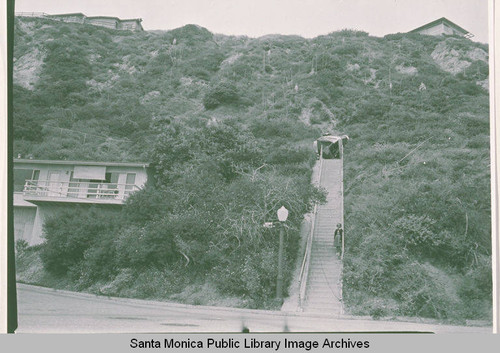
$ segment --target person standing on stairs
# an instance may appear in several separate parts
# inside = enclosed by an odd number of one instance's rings
[[[343,233],[342,224],[338,223],[337,226],[337,227],[334,233],[334,245],[336,249],[336,252],[338,256],[341,256],[341,252],[342,244]]]

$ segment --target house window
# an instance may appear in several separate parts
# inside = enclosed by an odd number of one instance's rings
[[[104,198],[115,198],[117,197],[119,192],[118,189],[118,183],[119,173],[113,172],[111,173],[106,173],[105,176],[105,184],[102,185],[101,193],[101,197]]]
[[[119,175],[119,173],[113,172],[111,173],[106,173],[105,176],[105,182],[109,184],[108,187],[109,188],[117,189],[117,186]]]
[[[127,173],[126,179],[125,192],[125,196],[128,196],[135,188],[135,182],[136,174],[134,173]]]

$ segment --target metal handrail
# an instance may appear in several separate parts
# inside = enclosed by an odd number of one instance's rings
[[[301,267],[299,278],[299,308],[302,309],[305,300],[305,296],[307,284],[308,275],[309,271],[310,257],[314,232],[315,228],[317,209],[317,204],[315,204],[311,217],[311,229],[309,233],[304,256]],[[318,186],[321,185],[321,180],[323,159],[322,154],[323,150],[321,146],[320,152],[318,182],[317,181]]]

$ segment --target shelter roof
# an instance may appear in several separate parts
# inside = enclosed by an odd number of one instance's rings
[[[347,139],[348,141],[349,137],[346,135],[337,136],[333,135],[324,135],[317,139],[317,141],[322,142],[327,142],[334,143],[342,139],[343,140]]]

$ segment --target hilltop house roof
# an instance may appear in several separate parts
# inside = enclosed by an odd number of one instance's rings
[[[63,14],[50,14],[46,16],[53,17],[66,17],[70,16],[87,17],[82,13],[67,13]]]
[[[441,24],[445,25],[451,28],[457,32],[468,38],[473,36],[470,32],[465,29],[461,27],[444,17],[443,17],[436,20],[419,27],[410,31],[409,33],[416,33],[421,32],[430,28],[437,26]]]
[[[120,21],[120,19],[116,17],[108,16],[88,16],[87,19],[111,19],[115,20]]]
[[[91,166],[128,167],[138,167],[145,168],[149,167],[149,163],[141,162],[108,162],[86,161],[82,161],[60,160],[43,160],[23,159],[19,159],[15,158],[13,163],[36,164],[64,165],[84,165]]]
[[[121,22],[130,21],[137,21],[142,22],[142,18],[134,18],[132,19],[122,19]]]

